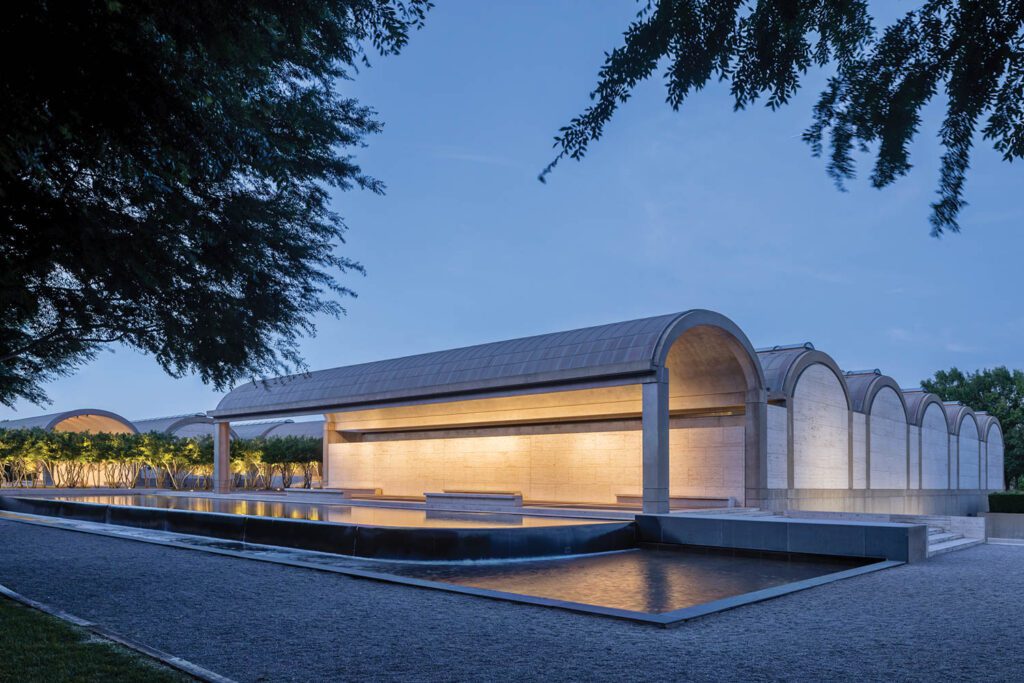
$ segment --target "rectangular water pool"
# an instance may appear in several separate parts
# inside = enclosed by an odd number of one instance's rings
[[[636,550],[588,557],[495,564],[402,565],[387,568],[388,572],[420,579],[651,614],[659,614],[721,599],[823,576],[878,562],[873,560],[731,553],[682,548],[678,549],[644,547]]]
[[[548,527],[598,523],[603,520],[523,515],[519,514],[439,511],[321,503],[287,502],[149,494],[127,494],[123,495],[66,495],[54,496],[49,499],[83,503],[216,513],[370,526],[413,528],[493,528]]]

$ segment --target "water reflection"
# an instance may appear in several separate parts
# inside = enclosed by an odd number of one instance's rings
[[[469,513],[328,504],[157,495],[153,494],[124,494],[126,495],[59,496],[54,499],[122,506],[134,506],[279,518],[375,526],[453,528],[493,528],[558,526],[580,524],[585,520],[524,515],[485,513]]]
[[[572,559],[495,564],[401,565],[388,568],[390,572],[411,577],[649,613],[660,613],[844,570],[864,562],[827,559],[789,559],[778,557],[756,557],[698,551],[649,549],[644,548],[630,552]]]

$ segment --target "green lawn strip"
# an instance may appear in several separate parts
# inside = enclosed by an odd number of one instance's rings
[[[100,681],[104,683],[137,682],[155,683],[192,681],[193,679],[119,645],[98,637],[86,630],[0,596],[0,682],[26,682]]]

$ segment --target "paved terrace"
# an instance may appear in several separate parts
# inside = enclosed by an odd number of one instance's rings
[[[486,600],[124,540],[0,521],[0,584],[241,681],[388,680],[792,680],[935,679],[1018,680],[1024,665],[1020,611],[1015,607],[1024,591],[1024,546],[985,545],[918,564],[875,573],[715,615],[668,630],[542,608]]]

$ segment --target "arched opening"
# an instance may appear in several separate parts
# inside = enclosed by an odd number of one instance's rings
[[[654,381],[643,385],[643,471],[644,511],[649,512],[667,512],[672,506],[672,497],[681,505],[699,504],[699,499],[727,499],[740,504],[749,503],[748,491],[765,488],[766,428],[764,377],[755,353],[745,335],[729,320],[704,310],[682,316],[667,330],[660,346],[659,366],[664,369]]]

